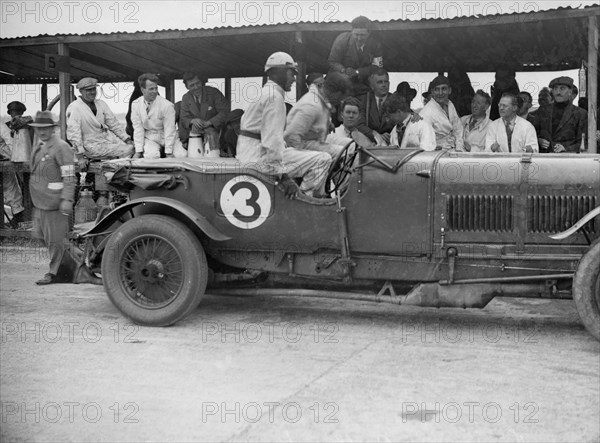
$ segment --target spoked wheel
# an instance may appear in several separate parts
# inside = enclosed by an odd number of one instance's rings
[[[358,152],[354,141],[350,141],[338,154],[333,161],[329,171],[325,186],[325,192],[330,195],[334,193],[345,185],[352,171],[352,166]]]
[[[584,325],[591,334],[598,340],[600,340],[600,240],[596,240],[582,258],[577,269],[573,282],[573,298],[575,302],[578,313]]]
[[[197,307],[206,288],[208,269],[205,255],[201,244],[194,234],[182,223],[170,217],[158,215],[145,215],[126,222],[111,235],[103,255],[102,264],[102,274],[105,287],[110,299],[121,312],[138,324],[154,326],[165,326],[175,323]]]

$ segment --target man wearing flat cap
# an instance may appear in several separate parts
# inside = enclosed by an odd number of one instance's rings
[[[118,121],[106,103],[96,98],[97,92],[97,79],[89,77],[80,80],[77,84],[77,88],[82,95],[67,107],[67,139],[75,149],[80,168],[85,170],[88,160],[99,160],[129,157],[133,152],[133,141],[126,133],[124,128]],[[122,141],[116,140],[114,136]]]
[[[54,133],[58,123],[53,120],[53,114],[49,111],[41,111],[36,114],[35,120],[29,125],[34,127],[38,142],[33,148],[31,159],[30,193],[34,208],[34,236],[43,239],[49,250],[50,259],[49,270],[36,284],[45,285],[56,283],[57,272],[65,251],[64,243],[69,227],[69,219],[72,214],[76,182],[73,152],[70,146]]]
[[[449,80],[446,76],[440,75],[431,82],[429,88],[432,100],[429,101],[420,112],[420,116],[429,123],[433,127],[436,134],[436,144],[438,149],[455,149],[458,151],[464,151],[463,128],[459,117],[453,103],[449,100],[449,96],[452,90]]]
[[[540,151],[550,153],[572,152],[579,153],[582,140],[585,136],[587,129],[587,111],[572,104],[574,84],[571,77],[562,76],[552,80],[549,85],[554,99],[553,103],[542,106],[536,111],[533,120],[533,124],[536,130]]]

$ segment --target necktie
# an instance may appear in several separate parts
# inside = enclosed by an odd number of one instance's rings
[[[147,102],[145,102],[146,106],[146,112],[148,115],[150,108],[151,104]]]
[[[403,124],[401,128],[397,128],[398,144],[398,146],[401,146],[402,142],[406,129],[406,124]]]
[[[508,142],[508,148],[509,152],[512,152],[511,145],[511,140],[513,131],[510,127],[510,122],[504,120],[505,126]]]
[[[94,102],[91,102],[89,105],[91,110],[95,116],[97,113],[97,108]]]

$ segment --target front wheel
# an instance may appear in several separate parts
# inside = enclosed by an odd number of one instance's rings
[[[208,271],[205,253],[197,237],[182,223],[168,216],[156,215],[145,215],[128,220],[110,236],[102,258],[102,275],[105,288],[110,299],[121,312],[138,324],[150,326],[166,326],[176,323],[197,307],[206,288]]]
[[[582,258],[578,266],[573,282],[573,296],[579,316],[587,329],[597,340],[600,340],[600,239],[594,243]]]

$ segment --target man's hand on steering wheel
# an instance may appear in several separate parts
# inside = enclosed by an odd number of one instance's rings
[[[279,187],[284,193],[285,197],[289,199],[293,199],[297,196],[299,189],[295,181],[286,174],[282,174],[279,180],[275,180],[275,185]]]

